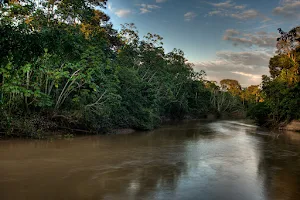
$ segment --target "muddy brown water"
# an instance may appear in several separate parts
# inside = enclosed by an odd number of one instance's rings
[[[57,140],[6,140],[0,141],[0,200],[23,199],[113,199],[157,199],[166,200],[170,199],[237,200],[298,200],[300,196],[300,134],[292,132],[276,133],[269,131],[263,131],[254,126],[235,121],[219,121],[210,123],[198,121],[193,121],[164,126],[159,129],[150,132],[125,135],[91,136]]]

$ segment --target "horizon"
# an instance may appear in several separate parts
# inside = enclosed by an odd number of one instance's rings
[[[141,38],[149,32],[158,34],[163,37],[164,47],[167,52],[172,51],[173,47],[183,50],[189,62],[193,63],[195,71],[205,70],[207,75],[206,79],[219,82],[223,79],[231,79],[238,80],[243,87],[261,84],[261,75],[269,75],[269,70],[268,66],[270,58],[275,55],[276,44],[276,40],[280,35],[277,29],[281,27],[284,31],[288,31],[294,27],[298,26],[297,22],[300,18],[300,14],[296,12],[300,7],[300,0],[280,0],[276,1],[262,0],[248,1],[244,0],[203,1],[191,0],[184,2],[177,0],[110,0],[105,11],[110,17],[115,28],[119,30],[121,24],[129,23],[133,23],[137,26]]]

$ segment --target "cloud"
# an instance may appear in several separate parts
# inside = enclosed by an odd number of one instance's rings
[[[207,14],[210,16],[216,15],[220,15],[223,13],[219,10],[214,10],[216,11],[212,11]]]
[[[163,3],[167,1],[168,0],[156,0],[156,3]]]
[[[271,55],[264,52],[259,52],[261,51],[255,52],[234,52],[226,51],[216,52],[217,57],[224,59],[238,65],[257,66],[261,66],[268,65],[269,59],[270,59]]]
[[[234,6],[235,5],[230,3],[232,2],[229,0],[229,1],[217,3],[209,3],[213,6],[219,8],[229,8]]]
[[[285,0],[283,1],[282,1],[281,5],[273,9],[273,14],[275,15],[282,16],[286,18],[293,19],[300,19],[300,0]]]
[[[253,46],[268,48],[275,48],[276,46],[276,39],[278,38],[278,34],[274,33],[259,32],[253,33],[240,33],[239,31],[232,29],[228,29],[227,31],[226,29],[224,36],[223,35],[223,40],[229,41],[233,43],[234,46],[238,46],[238,45],[250,47]]]
[[[139,7],[140,5],[140,13],[143,14],[152,12],[153,10],[161,8],[162,7],[160,7],[156,5],[146,4],[138,4]]]
[[[196,13],[192,12],[186,12],[188,13],[184,14],[184,17],[185,21],[190,21],[196,17],[198,15]]]
[[[220,81],[227,78],[238,80],[242,86],[256,85],[261,83],[261,76],[264,74],[268,74],[269,70],[268,65],[270,57],[272,57],[272,54],[269,54],[262,51],[242,52],[221,51],[216,53],[217,59],[209,61],[200,62],[196,62],[194,68],[197,71],[203,70],[206,71],[209,80],[213,80]]]
[[[225,31],[225,35],[228,36],[235,36],[240,34],[240,32],[234,29],[228,29]]]
[[[110,12],[111,10],[112,12],[113,8],[111,3],[107,3],[107,8]]]
[[[280,0],[280,4],[291,3],[296,1],[298,0]]]
[[[284,23],[285,22],[275,22],[271,23],[267,23],[266,25],[266,23],[257,27],[249,29],[251,30],[264,29],[268,27],[272,27],[274,31],[275,30],[279,27],[277,26]]]
[[[235,71],[234,71],[231,73],[240,75],[244,76],[249,77],[253,79],[260,79],[261,77],[262,76],[247,73]]]
[[[230,0],[227,1],[218,3],[208,3],[210,4],[214,7],[220,9],[230,8],[239,9],[245,9],[246,7],[246,5],[237,5]]]
[[[116,10],[114,13],[119,17],[122,18],[127,17],[132,14],[132,11],[128,9],[118,9],[120,10]]]
[[[262,22],[265,22],[270,20],[271,19],[263,15],[256,10],[252,9],[246,9],[246,5],[236,5],[238,4],[231,2],[233,1],[224,1],[226,2],[216,3],[208,3],[213,6],[214,9],[207,14],[210,16],[215,16],[230,17],[239,20],[246,20],[260,18],[262,19]]]
[[[121,18],[127,17],[132,14],[132,11],[129,9],[115,9],[111,3],[108,3],[107,6],[108,10],[116,15]]]
[[[235,9],[245,9],[247,7],[244,5],[240,5],[238,6],[234,6]]]
[[[234,18],[241,20],[253,19],[259,17],[260,15],[258,11],[252,9],[250,10],[246,10],[240,13],[233,13],[232,12],[231,17]]]

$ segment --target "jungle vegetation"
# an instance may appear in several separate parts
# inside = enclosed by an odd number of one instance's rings
[[[261,102],[253,106],[249,111],[249,116],[255,119],[260,124],[266,124],[272,126],[280,126],[285,124],[292,120],[296,120],[300,119],[300,76],[299,72],[300,62],[300,27],[296,27],[288,32],[284,32],[279,28],[279,32],[281,35],[277,40],[277,51],[275,56],[270,59],[269,66],[270,76],[264,75],[262,77],[262,83],[260,87],[259,98],[263,98]]]
[[[267,121],[271,119],[277,122],[299,118],[299,75],[298,71],[300,59],[298,46],[293,46],[297,41],[289,36],[299,39],[299,29],[293,29],[288,37],[283,36],[279,42],[278,53],[270,62],[270,77],[264,76],[262,86],[252,86],[243,89],[237,81],[228,79],[222,80],[219,85],[215,82],[205,80],[205,71],[193,71],[193,64],[187,62],[183,51],[175,49],[171,52],[166,52],[163,48],[163,38],[156,34],[149,33],[141,38],[134,24],[125,24],[120,31],[114,29],[109,17],[102,11],[106,8],[107,0],[42,0],[38,1],[24,0],[13,0],[0,2],[0,129],[2,134],[9,135],[24,135],[32,137],[40,133],[62,129],[69,130],[77,130],[92,133],[101,133],[118,128],[131,128],[141,130],[150,130],[160,125],[164,119],[182,119],[187,116],[198,118],[205,118],[208,114],[234,116],[243,114],[248,109],[249,116],[259,121]]]

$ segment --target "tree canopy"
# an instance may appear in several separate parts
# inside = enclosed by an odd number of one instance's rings
[[[0,55],[0,129],[7,134],[22,133],[35,137],[44,130],[61,129],[73,129],[94,132],[104,132],[116,128],[132,128],[146,130],[156,127],[165,119],[181,119],[187,116],[198,118],[204,117],[210,114],[221,116],[225,114],[233,116],[244,112],[245,108],[250,109],[258,105],[264,111],[258,115],[278,121],[299,118],[299,63],[300,59],[299,46],[299,26],[286,33],[282,31],[282,36],[278,40],[278,55],[271,59],[269,67],[271,76],[264,76],[262,86],[251,86],[243,89],[237,80],[225,79],[220,82],[220,87],[216,82],[205,80],[205,71],[194,71],[193,64],[188,62],[183,51],[178,49],[166,53],[163,47],[163,38],[156,34],[149,33],[142,38],[133,24],[124,24],[119,32],[114,29],[109,17],[102,11],[106,8],[107,0],[57,0],[41,1],[21,0],[19,1],[1,1],[0,16]]]
[[[160,124],[163,119],[168,118],[180,119],[188,115],[197,117],[204,116],[211,110],[210,98],[211,94],[204,84],[204,71],[195,72],[186,59],[183,51],[175,49],[171,52],[165,52],[162,46],[162,37],[156,34],[147,34],[144,38],[140,38],[137,30],[133,24],[125,24],[120,32],[115,30],[107,15],[103,11],[106,7],[107,0],[88,0],[36,1],[22,0],[2,3],[0,15],[0,32],[4,37],[0,38],[0,60],[1,69],[0,73],[1,105],[1,128],[8,133],[17,132],[31,134],[50,129],[68,129],[85,130],[95,132],[104,132],[113,128],[132,128],[145,130],[154,128]]]

